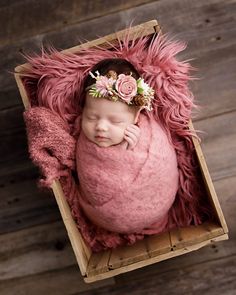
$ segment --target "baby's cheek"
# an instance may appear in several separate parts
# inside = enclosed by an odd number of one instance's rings
[[[91,124],[90,124],[85,121],[84,123],[83,121],[81,127],[85,135],[90,139],[90,138],[92,135],[92,128]]]
[[[81,123],[81,128],[86,135],[87,126],[85,122],[83,120]]]
[[[121,125],[119,126],[115,126],[117,127],[113,129],[113,133],[115,137],[120,139],[121,141],[124,137],[124,135],[126,127],[125,125]]]

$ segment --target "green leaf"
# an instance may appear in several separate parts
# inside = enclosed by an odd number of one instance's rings
[[[137,90],[138,93],[141,94],[143,93],[143,88],[138,87]]]

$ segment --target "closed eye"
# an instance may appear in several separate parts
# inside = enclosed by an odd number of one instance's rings
[[[91,116],[87,116],[87,119],[90,120],[96,120],[96,117]]]
[[[124,122],[122,121],[114,120],[110,121],[114,124],[119,124]]]

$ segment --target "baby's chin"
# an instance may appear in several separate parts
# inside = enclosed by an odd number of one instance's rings
[[[121,143],[121,142],[114,143],[109,141],[105,142],[107,141],[99,141],[101,142],[97,141],[94,141],[94,143],[100,147],[108,147],[117,145]]]
[[[100,147],[108,147],[114,145],[112,143],[104,142],[93,142]]]

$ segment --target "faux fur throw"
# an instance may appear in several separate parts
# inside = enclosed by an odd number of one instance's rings
[[[100,147],[87,139],[83,132],[81,132],[77,143],[76,153],[77,163],[77,171],[80,182],[80,203],[86,214],[94,223],[108,230],[121,233],[143,233],[147,232],[158,233],[162,231],[166,228],[168,220],[168,212],[174,202],[178,187],[178,182],[179,178],[177,164],[176,153],[165,132],[153,117],[149,117],[141,113],[138,124],[141,131],[141,135],[138,143],[133,150],[128,150],[124,149],[122,143],[114,146],[106,147]]]
[[[76,120],[81,113],[84,96],[83,83],[92,67],[102,60],[109,58],[124,58],[133,65],[140,75],[155,90],[155,97],[152,114],[154,119],[162,125],[168,139],[168,147],[171,142],[177,158],[179,179],[178,190],[174,200],[176,188],[175,173],[168,175],[169,167],[162,166],[164,155],[159,154],[165,151],[157,145],[158,140],[153,140],[153,145],[147,150],[148,141],[142,140],[137,148],[141,151],[140,157],[135,153],[128,151],[123,151],[119,162],[118,152],[110,164],[114,163],[123,169],[122,163],[128,156],[127,175],[120,173],[118,177],[118,184],[114,182],[117,175],[112,175],[112,181],[117,185],[122,184],[128,189],[127,203],[132,209],[147,208],[150,213],[140,216],[135,220],[135,210],[126,215],[125,196],[122,196],[121,189],[117,188],[116,196],[119,196],[121,201],[120,207],[125,208],[121,219],[113,220],[110,229],[127,230],[124,222],[125,218],[132,220],[132,230],[141,229],[141,218],[148,215],[148,220],[142,219],[144,227],[162,217],[158,209],[163,208],[163,217],[168,210],[168,229],[192,224],[197,225],[201,223],[212,215],[207,202],[206,193],[199,170],[191,137],[192,133],[188,127],[192,111],[195,106],[192,94],[188,86],[188,81],[193,79],[189,73],[192,68],[188,61],[180,61],[174,56],[186,48],[185,43],[168,39],[167,35],[155,34],[151,37],[145,35],[145,28],[142,37],[131,41],[131,31],[128,27],[125,35],[114,44],[107,44],[109,48],[97,46],[92,48],[85,47],[74,53],[63,53],[51,48],[47,53],[43,48],[40,55],[26,56],[27,62],[31,65],[24,68],[23,82],[30,101],[31,108],[24,114],[27,128],[30,154],[32,159],[41,169],[43,177],[40,184],[49,187],[54,179],[60,179],[65,196],[70,206],[72,214],[84,239],[94,252],[127,244],[131,244],[139,239],[143,239],[144,234],[122,234],[107,230],[94,224],[85,215],[79,202],[83,198],[82,205],[87,214],[93,216],[94,222],[100,223],[102,211],[108,214],[113,207],[112,205],[107,212],[103,211],[102,202],[106,202],[104,208],[110,204],[116,205],[119,200],[103,188],[104,194],[102,199],[98,200],[95,195],[91,196],[91,188],[86,195],[94,206],[89,207],[85,200],[84,192],[79,196],[78,186],[76,182],[75,159],[75,144],[78,139]],[[85,167],[79,167],[81,181],[88,186],[88,178],[91,177],[94,162],[90,161],[87,166],[91,169],[86,171]],[[99,169],[102,174],[99,184],[109,187],[103,174],[103,169]],[[110,153],[99,154],[94,150],[96,158],[98,164],[100,155],[104,159]],[[161,192],[166,186],[168,197],[162,198]],[[145,155],[155,162],[144,163]],[[140,208],[138,203],[141,197],[144,201]],[[106,221],[104,225],[108,226],[109,217],[107,214]],[[88,149],[86,158],[92,157]],[[139,187],[143,194],[136,189],[134,183]],[[147,173],[143,175],[142,164]],[[150,193],[149,197],[145,194],[146,190]],[[98,214],[93,214],[96,207]],[[148,133],[147,137],[156,135]],[[93,192],[99,192],[98,187]],[[91,185],[95,186],[91,178]],[[135,202],[128,203],[135,198]],[[154,194],[157,199],[154,203]],[[163,174],[168,176],[165,180]],[[146,147],[145,153],[141,152]],[[134,164],[131,157],[135,158]],[[82,149],[83,145],[76,149]],[[78,167],[82,161],[78,161]]]

